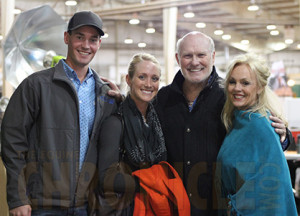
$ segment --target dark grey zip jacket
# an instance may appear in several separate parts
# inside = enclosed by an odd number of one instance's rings
[[[94,123],[89,145],[84,163],[81,172],[79,172],[79,153],[80,139],[79,116],[79,106],[77,94],[72,82],[68,78],[64,72],[62,61],[53,68],[34,73],[24,80],[16,90],[11,98],[3,119],[1,136],[2,142],[2,158],[7,171],[7,197],[9,208],[12,209],[22,205],[30,204],[33,209],[37,207],[44,208],[67,208],[71,206],[82,206],[87,202],[88,188],[96,170],[97,150],[96,146],[99,130],[104,119],[116,110],[117,106],[114,99],[107,96],[106,94],[109,89],[108,85],[102,82],[94,71],[96,96],[96,110]]]

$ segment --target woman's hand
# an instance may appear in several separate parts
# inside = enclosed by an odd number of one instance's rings
[[[272,124],[272,125],[274,128],[276,133],[280,135],[280,142],[283,143],[285,141],[286,137],[286,127],[283,121],[279,118],[274,116],[270,116],[270,120],[273,121]]]

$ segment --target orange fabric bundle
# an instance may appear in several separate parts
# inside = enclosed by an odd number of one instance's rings
[[[190,216],[190,203],[181,179],[175,169],[171,165],[164,161],[147,169],[141,169],[136,171],[132,173],[132,175],[138,177],[140,182],[140,185],[143,189],[145,193],[140,192],[136,194],[135,198],[134,211],[134,216],[152,216],[156,215],[163,216],[171,216],[175,215],[182,216]]]

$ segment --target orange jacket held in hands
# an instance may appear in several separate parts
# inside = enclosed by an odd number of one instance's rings
[[[135,198],[134,211],[134,216],[153,216],[151,215],[170,216],[174,215],[183,216],[190,216],[190,203],[181,179],[178,174],[172,166],[166,162],[163,161],[147,169],[141,169],[136,171],[131,174],[139,179],[141,188],[142,188],[141,192],[136,194]]]

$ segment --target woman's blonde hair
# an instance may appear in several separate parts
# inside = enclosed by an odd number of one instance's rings
[[[130,79],[132,79],[135,73],[136,69],[136,65],[141,62],[144,61],[149,61],[155,64],[159,72],[160,75],[161,73],[161,69],[160,65],[158,61],[153,55],[146,53],[136,53],[132,58],[128,66],[128,75]]]
[[[240,65],[244,65],[248,66],[250,70],[255,76],[257,81],[258,87],[262,89],[261,93],[257,95],[257,100],[254,106],[253,106],[246,111],[251,113],[255,112],[259,113],[263,116],[267,117],[269,112],[273,115],[278,117],[283,121],[287,127],[287,122],[284,116],[280,101],[276,94],[272,91],[268,85],[268,79],[270,75],[270,71],[268,67],[266,62],[260,57],[254,54],[248,53],[249,54],[244,54],[236,56],[230,63],[228,67],[228,72],[225,79],[225,87],[226,101],[222,113],[222,119],[228,133],[231,129],[234,115],[233,115],[235,108],[230,99],[228,95],[227,89],[229,84],[229,80],[232,72],[235,68]]]

